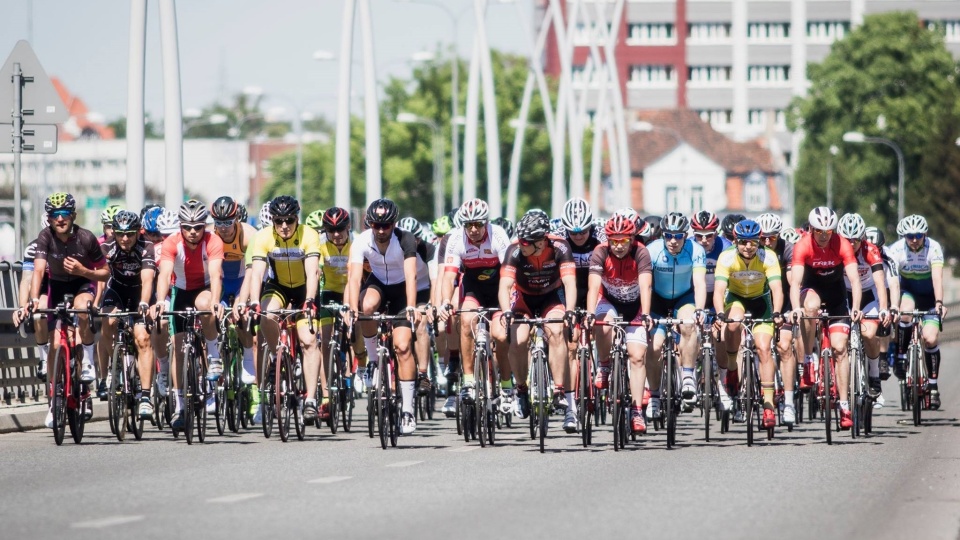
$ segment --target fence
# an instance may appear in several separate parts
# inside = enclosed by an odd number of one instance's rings
[[[19,294],[19,286],[22,273],[21,263],[0,262],[0,389],[2,393],[0,405],[18,403],[39,402],[43,397],[45,385],[35,376],[38,358],[31,327],[26,337],[22,336],[12,324],[12,316],[18,306]]]

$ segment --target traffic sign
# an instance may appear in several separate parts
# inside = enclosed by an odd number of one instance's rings
[[[56,125],[26,125],[22,130],[22,136],[21,153],[53,154],[57,152],[57,145],[58,129]],[[13,130],[12,124],[6,124],[3,128],[3,130],[9,129],[11,141],[15,140]]]
[[[69,112],[27,41],[20,39],[0,70],[0,111],[13,109],[15,87],[13,86],[14,64],[19,63],[24,80],[22,98],[23,123],[27,125],[42,124],[58,124],[68,120]],[[12,124],[12,116],[0,114],[0,123]]]

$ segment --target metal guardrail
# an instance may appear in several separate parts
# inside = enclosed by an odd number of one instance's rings
[[[30,334],[23,338],[12,323],[12,314],[18,306],[18,294],[22,270],[21,263],[0,262],[0,406],[16,403],[38,402],[43,398],[45,385],[35,376],[38,359],[35,338]]]

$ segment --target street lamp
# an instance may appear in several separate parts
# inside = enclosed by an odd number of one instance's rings
[[[878,137],[869,137],[860,132],[845,132],[842,138],[843,141],[848,143],[859,144],[869,143],[874,144],[881,144],[892,148],[896,154],[898,162],[898,203],[897,207],[898,217],[898,222],[903,219],[905,211],[904,197],[905,169],[903,152],[895,142],[889,139]]]
[[[406,112],[399,112],[396,118],[398,122],[406,124],[419,124],[429,126],[433,132],[433,142],[432,146],[433,154],[434,198],[434,216],[440,216],[444,214],[444,190],[442,174],[443,162],[443,152],[440,128],[437,123],[430,119]]]
[[[829,149],[831,156],[828,160],[827,169],[827,188],[826,186],[827,195],[826,206],[829,208],[833,208],[833,158],[838,154],[839,150],[837,146],[831,145]]]

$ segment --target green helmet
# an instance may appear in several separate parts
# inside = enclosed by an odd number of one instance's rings
[[[103,211],[100,216],[102,224],[110,224],[116,214],[123,209],[118,205],[114,204],[106,207]]]
[[[324,214],[324,210],[316,210],[307,215],[305,222],[307,226],[317,231],[321,231],[323,226],[322,219]]]
[[[453,227],[451,221],[449,217],[445,215],[437,219],[432,225],[432,230],[436,236],[441,237],[448,233]]]

